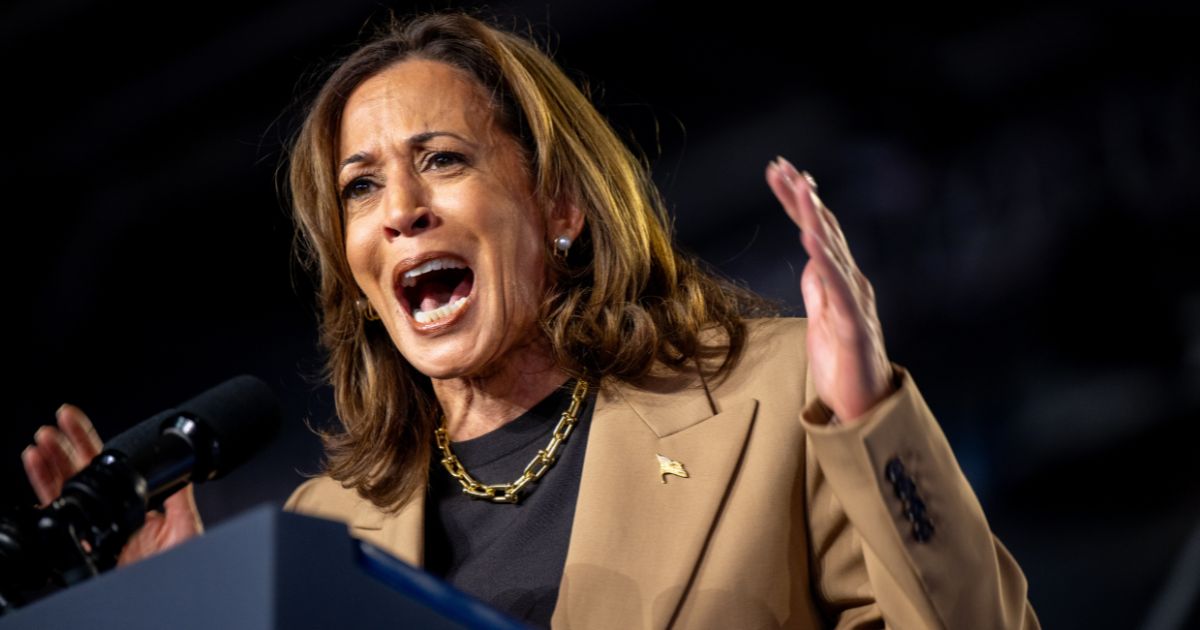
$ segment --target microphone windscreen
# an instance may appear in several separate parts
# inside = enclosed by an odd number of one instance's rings
[[[145,420],[107,441],[102,450],[119,452],[127,457],[133,457],[143,453],[148,453],[152,451],[161,435],[164,424],[173,420],[178,416],[177,411],[168,409]]]
[[[278,400],[269,386],[260,379],[249,375],[241,375],[214,387],[181,404],[173,410],[176,414],[192,417],[206,426],[215,438],[219,448],[215,458],[216,471],[213,479],[222,476],[248,459],[269,442],[278,429],[281,419],[281,408]]]

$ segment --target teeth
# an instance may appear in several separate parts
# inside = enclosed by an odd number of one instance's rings
[[[462,308],[468,298],[465,295],[450,303],[428,312],[418,310],[414,310],[413,316],[418,323],[424,324],[440,320],[453,314]]]
[[[404,273],[402,279],[402,286],[409,287],[415,286],[417,277],[427,272],[444,269],[462,269],[467,268],[466,265],[452,258],[438,258],[426,262]]]

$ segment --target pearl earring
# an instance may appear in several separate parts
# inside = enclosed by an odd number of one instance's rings
[[[565,258],[568,251],[572,244],[572,240],[568,237],[566,235],[557,237],[554,241],[554,246],[560,256]]]

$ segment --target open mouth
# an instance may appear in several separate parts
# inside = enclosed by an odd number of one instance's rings
[[[449,320],[465,306],[472,291],[474,279],[473,271],[462,261],[448,257],[440,257],[425,262],[404,273],[401,278],[399,294],[417,324],[424,325]]]

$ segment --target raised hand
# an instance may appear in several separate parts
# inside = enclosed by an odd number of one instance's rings
[[[57,426],[43,426],[35,434],[35,444],[28,447],[22,452],[22,460],[28,479],[43,507],[59,496],[66,481],[86,466],[102,450],[103,444],[86,415],[74,405],[63,405],[57,412]],[[118,566],[131,563],[164,550],[201,533],[203,529],[194,497],[192,484],[188,485],[164,501],[164,513],[148,512],[143,526],[128,542],[118,558]]]
[[[809,367],[818,397],[844,423],[853,422],[894,390],[893,371],[885,350],[882,331],[876,310],[874,290],[855,263],[836,218],[817,196],[815,183],[807,173],[801,173],[784,158],[779,157],[767,167],[766,175],[768,183],[790,217],[801,230],[801,241],[810,258],[802,273],[801,289],[809,321],[807,335]]]

